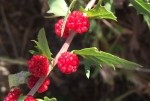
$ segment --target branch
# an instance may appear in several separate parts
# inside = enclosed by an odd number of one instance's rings
[[[57,63],[59,57],[62,53],[67,51],[76,33],[75,32],[71,32],[68,38],[67,39],[58,53],[55,58],[54,61],[52,61],[53,66],[50,65],[49,68],[50,69],[48,73],[45,77],[40,78],[35,85],[30,91],[27,95],[32,95],[33,96],[42,84],[44,81],[48,76],[53,68]]]
[[[34,86],[27,95],[32,95],[33,96],[44,81],[47,77],[53,68],[57,63],[59,57],[62,53],[67,51],[76,33],[75,32],[71,32],[69,36],[65,42],[60,50],[53,61],[52,62],[52,66],[50,65],[49,67],[50,69],[48,73],[45,77],[40,78]],[[85,9],[87,10],[88,9],[93,8],[91,7],[95,4],[96,0],[91,0],[88,4]]]
[[[96,1],[97,0],[90,0],[85,9],[86,10],[88,10],[92,8]]]

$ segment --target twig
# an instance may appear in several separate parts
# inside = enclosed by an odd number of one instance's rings
[[[135,70],[139,72],[150,73],[150,69],[142,68],[136,68]]]
[[[85,9],[86,10],[88,10],[92,8],[96,1],[97,0],[90,0]]]
[[[109,27],[112,31],[118,35],[117,39],[114,41],[109,50],[110,52],[112,50],[119,40],[121,36],[120,32],[116,29],[106,20],[102,20],[105,25]]]
[[[126,97],[138,91],[136,90],[138,89],[134,89],[129,91],[128,91],[115,99],[112,101],[121,101]]]
[[[11,31],[6,17],[3,7],[1,7],[1,11],[2,17],[6,30],[7,33],[9,37],[13,48],[12,47],[15,57],[18,57],[18,53],[16,45],[14,40],[13,35]]]
[[[104,24],[108,26],[113,32],[119,35],[120,33],[117,29],[112,26],[111,23],[110,23],[106,20],[102,19],[104,20],[102,20]]]
[[[26,30],[23,37],[22,45],[21,52],[21,57],[23,55],[25,47],[26,47],[26,45],[28,38],[29,33],[33,24],[33,23],[32,21]]]
[[[25,65],[26,65],[26,61],[24,60],[16,59],[12,59],[4,57],[0,57],[0,61],[4,61],[12,64]]]

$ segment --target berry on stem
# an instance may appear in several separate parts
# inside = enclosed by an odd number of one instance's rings
[[[78,33],[79,34],[83,34],[83,33],[88,31],[90,24],[87,16],[86,16],[80,11],[73,11],[69,16],[67,20],[66,26],[71,29]]]
[[[26,101],[37,101],[33,96],[29,95],[23,100]]]
[[[66,23],[63,35],[64,38],[67,38],[69,34],[69,31],[73,30],[74,31],[79,34],[83,34],[83,33],[88,31],[90,24],[87,16],[86,16],[80,11],[73,11],[69,16],[66,22]],[[58,21],[55,25],[55,32],[57,36],[61,37],[61,32],[63,21],[63,19],[62,19],[58,20]]]
[[[61,33],[63,21],[63,19],[62,19],[58,20],[58,21],[55,25],[55,32],[57,36],[61,37]],[[67,38],[69,34],[69,28],[65,26],[64,32],[62,37]]]
[[[50,84],[50,80],[51,79],[47,78],[45,80],[39,88],[37,92],[40,93],[42,93],[46,91],[47,89],[48,91],[48,87]],[[32,88],[36,83],[39,79],[39,77],[36,77],[32,75],[30,76],[29,76],[27,84],[28,86],[28,88],[32,89]]]
[[[19,88],[15,87],[16,88],[12,88],[9,92],[8,94],[4,99],[4,101],[17,101],[19,97],[21,94],[21,90]]]
[[[79,60],[76,54],[74,54],[69,52],[65,52],[61,54],[61,55],[58,59],[58,64],[57,62],[58,67],[62,73],[69,74],[73,73],[74,72],[78,69],[79,61]]]
[[[46,56],[40,55],[33,55],[33,56],[28,62],[28,69],[30,73],[36,77],[42,77],[46,76],[49,70],[49,62],[48,58],[44,57]]]

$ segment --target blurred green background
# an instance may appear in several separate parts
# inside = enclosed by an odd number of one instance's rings
[[[86,79],[84,68],[81,64],[78,71],[70,75],[65,75],[60,72],[57,67],[50,73],[51,84],[48,91],[42,94],[36,94],[35,97],[37,98],[41,98],[45,96],[52,97],[56,97],[60,101],[150,101],[150,60],[150,28],[142,15],[138,14],[134,7],[129,6],[129,0],[104,0],[104,3],[107,9],[112,10],[117,17],[117,22],[109,20],[91,20],[91,26],[88,33],[81,35],[76,36],[73,41],[71,45],[69,50],[76,49],[80,49],[89,47],[94,46],[100,50],[108,52],[128,60],[141,64],[144,68],[133,70],[118,69],[115,71],[111,69],[106,66],[99,71],[93,67],[91,67],[91,75],[90,79]],[[23,70],[27,70],[26,62],[32,55],[27,51],[34,48],[34,43],[29,40],[36,39],[39,29],[43,27],[45,28],[49,46],[53,54],[53,58],[55,56],[63,44],[65,40],[57,37],[54,32],[54,24],[59,18],[44,19],[44,14],[48,9],[47,0],[11,0],[11,2],[8,0],[0,0],[0,97],[1,101],[2,101],[3,97],[7,94],[9,90],[8,79],[8,74],[13,74],[19,72]],[[79,5],[85,6],[89,0],[79,0],[75,9],[79,9]],[[25,84],[20,86],[25,94],[29,92],[29,90]],[[69,5],[72,0],[66,0]]]

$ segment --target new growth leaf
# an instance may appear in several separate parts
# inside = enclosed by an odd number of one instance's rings
[[[116,17],[112,12],[107,10],[104,6],[101,5],[101,0],[100,0],[94,8],[87,11],[85,10],[81,7],[81,11],[83,11],[89,18],[102,19],[108,19],[115,20],[116,22]]]
[[[39,32],[38,34],[38,38],[36,39],[39,41],[32,40],[36,43],[36,44],[35,48],[39,51],[37,52],[32,51],[34,50],[31,50],[29,51],[34,53],[32,54],[38,54],[38,53],[43,55],[47,57],[51,62],[52,58],[51,54],[52,56],[52,54],[50,50],[48,45],[48,41],[47,41],[44,29],[43,27]]]

